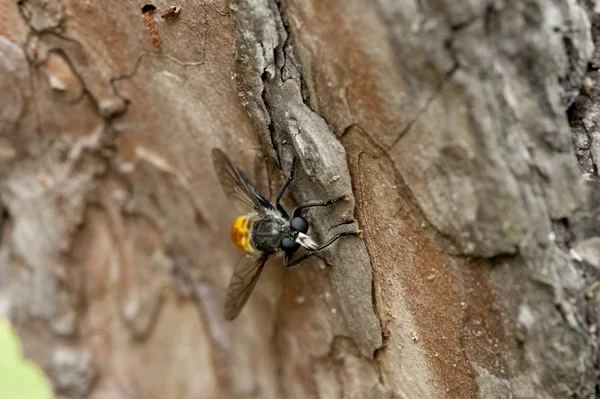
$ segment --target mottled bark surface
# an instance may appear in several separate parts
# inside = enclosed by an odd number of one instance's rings
[[[595,4],[584,0],[386,1],[211,0],[191,2],[0,0],[0,312],[8,315],[24,339],[25,352],[49,373],[59,397],[122,398],[387,398],[592,397],[597,393],[600,248],[598,60],[593,41],[598,31]],[[296,154],[299,170],[286,205],[350,193],[352,201],[307,212],[319,241],[341,230],[362,227],[365,239],[346,238],[324,253],[328,265],[318,260],[285,270],[278,258],[269,263],[241,316],[229,323],[221,315],[225,290],[238,254],[229,240],[229,225],[236,215],[225,199],[212,168],[210,150],[221,147],[272,199]]]

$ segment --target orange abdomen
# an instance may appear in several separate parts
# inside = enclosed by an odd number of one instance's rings
[[[239,216],[233,223],[231,229],[231,238],[234,244],[240,249],[244,251],[250,251],[249,230],[250,219],[245,216]]]

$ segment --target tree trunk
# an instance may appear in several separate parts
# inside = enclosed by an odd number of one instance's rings
[[[592,0],[386,1],[211,0],[190,2],[0,0],[0,226],[0,312],[9,316],[23,339],[25,354],[48,372],[58,397],[121,398],[468,398],[593,397],[598,394],[598,338],[600,259],[600,192],[597,179],[600,155],[599,60],[592,41],[599,32]],[[229,323],[222,317],[226,288],[239,252],[230,244],[229,227],[237,214],[227,203],[212,166],[211,149],[222,148],[268,198],[273,198],[289,171],[293,155],[298,159],[298,172],[285,205],[349,194],[352,201],[308,212],[312,233],[320,242],[340,231],[361,228],[365,238],[346,237],[324,252],[325,261],[315,259],[285,270],[280,259],[270,260],[241,316]]]

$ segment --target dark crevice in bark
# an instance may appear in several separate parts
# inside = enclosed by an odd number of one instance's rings
[[[567,35],[563,35],[562,39],[564,50],[567,55],[567,59],[569,63],[569,69],[574,70],[577,66],[576,59],[574,58],[576,51],[577,46],[573,44],[572,38]],[[571,106],[575,98],[570,96],[565,95],[563,98],[563,105],[567,108]],[[559,84],[564,87],[571,84],[568,80],[569,76],[559,76]]]
[[[291,40],[291,36],[288,24],[284,14],[280,7],[280,4],[276,3],[282,20],[282,25],[285,32],[285,39],[280,49],[283,60],[279,69],[279,73],[281,77],[281,81],[285,82],[289,79],[293,79],[293,76],[287,77],[285,75],[286,66],[292,62],[291,55],[293,51]],[[294,67],[297,68],[298,67],[294,62]]]
[[[401,172],[397,168],[389,154],[385,149],[381,147],[370,137],[368,133],[357,124],[352,124],[346,128],[342,134],[342,138],[346,136],[354,129],[369,142],[370,150],[376,152],[376,154],[369,154],[373,159],[385,163],[393,172],[394,183],[398,188],[398,192],[405,203],[409,204],[411,217],[415,222],[415,224],[419,225],[418,221],[427,220],[413,195],[412,191],[407,187]],[[375,271],[375,265],[371,261],[372,273],[372,302],[374,309],[379,321],[382,335],[382,345],[374,351],[373,358],[379,362],[379,360],[389,344],[390,338],[390,332],[388,324],[393,322],[393,319],[389,319],[389,315],[384,314],[382,305],[378,299],[376,287],[380,287],[382,283],[377,279]],[[437,230],[430,228],[426,233],[434,242],[447,244],[448,246],[451,241],[451,237],[444,236]],[[362,182],[358,176],[352,175],[352,181],[356,181],[359,188],[370,183]],[[358,160],[358,169],[361,170],[361,158],[368,154],[364,152],[360,152],[357,156]],[[374,255],[370,246],[366,245],[367,252],[369,253],[369,259],[374,259]],[[465,284],[461,282],[461,288],[463,292],[463,300],[466,296]],[[463,358],[468,363],[469,359],[463,351]],[[360,197],[365,199],[365,195],[361,193]],[[462,271],[459,271],[462,281]],[[466,315],[463,310],[463,317]],[[368,230],[365,234],[369,234]],[[462,324],[464,327],[464,319]]]
[[[597,181],[599,177],[600,143],[600,119],[598,105],[600,94],[598,83],[600,76],[597,69],[600,57],[600,20],[594,10],[595,4],[585,0],[582,5],[586,9],[591,22],[591,37],[596,47],[591,59],[587,63],[586,75],[580,87],[578,95],[569,106],[566,115],[571,128],[571,133],[578,164],[586,182],[585,187],[588,196],[585,209],[580,209],[569,219],[564,218],[553,222],[565,237],[558,245],[573,259],[575,268],[581,272],[585,282],[583,297],[585,311],[583,316],[571,310],[572,304],[558,304],[557,307],[567,324],[583,336],[596,354],[594,365],[597,381],[600,374],[600,365],[598,355],[598,322],[597,318],[598,306],[597,293],[590,292],[598,282],[598,269],[587,264],[578,251],[583,250],[582,246],[599,236],[599,231],[588,222],[595,219],[597,224],[597,205],[595,200],[598,192]],[[567,32],[563,38],[566,54],[574,53],[571,49],[574,44]],[[600,396],[600,385],[595,384],[596,397]],[[581,397],[580,392],[573,392],[572,397]],[[571,69],[574,61],[569,58]],[[584,392],[584,386],[579,391]]]
[[[377,318],[380,326],[381,336],[381,346],[374,350],[373,357],[376,361],[388,344],[389,340],[389,331],[387,328],[387,324],[384,319],[385,315],[382,315],[378,308],[380,305],[377,296],[378,291],[377,288],[379,283],[377,279],[372,259],[374,259],[370,246],[365,244],[365,248],[368,254],[369,262],[372,276],[371,283],[371,303],[373,307],[373,311]],[[352,124],[344,129],[340,137],[341,141],[353,128],[357,128],[359,133],[365,136],[370,143],[381,151],[382,156],[388,157],[388,155],[384,149],[380,147],[369,137],[368,133],[357,124]],[[362,190],[363,184],[359,176],[351,176],[353,181],[358,181],[358,188]],[[364,153],[362,152],[357,155],[358,170],[360,170],[361,158]],[[360,198],[364,198],[364,195],[361,191]],[[356,190],[356,185],[354,185],[353,190]],[[380,379],[382,378],[381,373],[379,373]],[[381,382],[384,387],[385,385]]]
[[[0,216],[0,249],[3,245],[3,237],[4,229],[9,222],[10,218],[10,214],[6,208],[5,209],[3,205],[0,201],[0,211],[1,209]],[[0,179],[0,183],[1,185],[1,181]]]
[[[37,36],[38,38],[43,39],[46,37],[53,37],[60,40],[76,45],[79,49],[84,50],[84,45],[77,40],[68,36],[61,32],[58,32],[54,30],[50,30],[36,31],[34,28],[30,27],[30,31],[29,35],[32,36]],[[29,36],[27,42],[32,38]]]
[[[450,26],[452,32],[458,32],[462,30],[464,30],[468,28],[474,23],[482,18],[483,17],[477,16],[474,17],[469,19],[463,22],[453,25]]]
[[[377,356],[378,351],[383,348],[386,342],[389,338],[388,334],[386,334],[386,327],[383,318],[378,309],[381,305],[377,297],[377,289],[378,283],[373,263],[374,256],[368,245],[365,245],[365,248],[368,254],[369,264],[371,272],[371,303],[374,313],[377,317],[379,324],[382,339],[380,347],[374,350],[373,357]],[[361,158],[364,153],[359,153],[357,156],[357,161],[359,170],[360,170]],[[363,186],[362,182],[360,182],[361,189]],[[364,196],[361,192],[361,198],[364,198]]]
[[[574,144],[575,152],[581,171],[586,177],[597,180],[600,176],[599,168],[600,164],[600,129],[598,105],[600,98],[600,91],[598,87],[600,76],[598,69],[600,62],[600,20],[594,9],[596,5],[589,1],[584,1],[582,5],[586,10],[591,22],[591,34],[595,49],[591,59],[587,63],[587,71],[579,90],[579,94],[569,106],[567,113],[568,120],[571,127],[572,139]],[[569,51],[574,43],[565,34],[565,51]],[[570,59],[570,64],[574,63]]]
[[[272,147],[276,156],[276,165],[280,170],[284,170],[283,169],[281,161],[281,157],[279,147],[275,137],[276,135],[275,128],[273,122],[272,116],[270,110],[269,102],[266,95],[268,75],[268,71],[264,70],[261,76],[262,82],[262,86],[261,99],[265,106],[269,120],[267,125],[267,129],[268,129],[271,147]]]
[[[109,83],[114,94],[116,96],[121,99],[124,103],[123,113],[126,113],[131,102],[130,100],[120,93],[116,85],[116,83],[122,80],[130,79],[136,74],[143,57],[149,54],[143,53],[137,57],[131,72],[120,75],[114,76],[109,79]]]
[[[600,156],[600,136],[595,107],[597,103],[593,98],[591,94],[586,93],[584,88],[580,95],[570,107],[567,114],[572,131],[572,137],[576,155],[581,171],[592,179],[597,179],[600,177],[598,156]],[[596,71],[587,74],[595,75],[594,77],[600,77]]]
[[[67,102],[66,105],[74,105],[78,103],[87,95],[93,103],[96,109],[99,109],[99,104],[98,100],[88,88],[86,83],[83,77],[74,64],[70,57],[64,49],[56,47],[48,49],[48,55],[53,54],[58,54],[68,65],[73,73],[77,78],[82,87],[82,92],[73,100]],[[38,63],[35,67],[39,67],[42,64]]]
[[[559,247],[563,252],[567,253],[574,243],[576,238],[574,233],[571,228],[569,218],[565,217],[557,220],[552,220],[552,225],[553,227],[551,235],[552,241],[556,242]]]
[[[302,73],[302,67],[296,59],[293,38],[293,33],[291,30],[285,7],[280,1],[273,1],[279,13],[285,35],[285,39],[283,44],[280,43],[280,47],[279,50],[283,59],[280,69],[281,82],[285,82],[289,79],[298,78],[301,88],[301,94],[303,103],[312,111],[318,114],[312,106],[310,102],[310,91]],[[285,72],[287,64],[290,64],[297,73],[296,75],[287,77]],[[330,130],[334,131],[328,121],[324,118],[327,123]],[[277,57],[278,52],[276,52]]]

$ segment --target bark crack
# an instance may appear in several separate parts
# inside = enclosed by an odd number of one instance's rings
[[[130,79],[136,75],[143,59],[147,57],[162,59],[166,59],[174,63],[183,67],[193,67],[200,66],[205,64],[205,58],[197,61],[184,61],[177,59],[177,58],[167,54],[158,54],[146,51],[142,51],[138,56],[131,71],[120,75],[114,76],[109,79],[109,83],[114,94],[116,96],[125,102],[127,109],[127,107],[131,101],[120,93],[117,86],[117,83],[122,80],[126,80]],[[126,112],[126,108],[123,112]]]
[[[48,50],[48,54],[51,54],[55,53],[60,55],[65,61],[68,65],[73,73],[77,78],[82,87],[82,91],[76,98],[72,100],[67,102],[67,105],[74,105],[78,103],[87,95],[93,103],[96,109],[99,109],[99,102],[98,100],[89,89],[86,82],[81,74],[77,69],[75,65],[68,54],[63,48],[57,47],[53,47]],[[39,67],[42,64],[38,63],[35,67]]]
[[[403,129],[397,136],[392,143],[384,149],[388,152],[405,136],[420,119],[422,116],[429,108],[434,101],[440,94],[447,85],[452,79],[454,75],[459,68],[458,62],[451,68],[451,70],[447,72],[443,79],[439,82],[434,91],[426,100],[424,104],[419,108]]]

